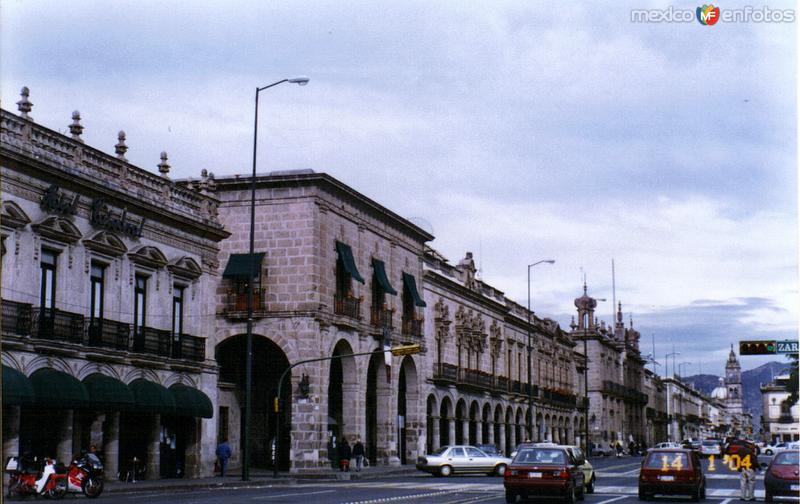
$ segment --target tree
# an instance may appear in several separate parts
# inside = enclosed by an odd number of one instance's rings
[[[791,360],[790,375],[789,383],[787,385],[787,389],[790,393],[790,394],[786,401],[790,407],[797,403],[798,399],[798,354],[789,354],[787,357]]]

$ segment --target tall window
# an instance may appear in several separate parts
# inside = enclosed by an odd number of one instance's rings
[[[336,293],[338,296],[346,298],[352,295],[352,278],[345,266],[343,258],[340,255],[337,259],[336,268]]]
[[[104,266],[100,264],[93,262],[91,266],[91,274],[90,278],[91,292],[91,311],[90,316],[93,322],[96,320],[103,320],[104,302]]]
[[[175,285],[173,289],[172,329],[173,357],[180,358],[181,356],[181,346],[183,330],[183,309],[184,287]]]
[[[41,281],[40,304],[42,310],[55,308],[55,282],[57,254],[55,252],[47,250],[42,250],[41,257]]]
[[[147,277],[138,274],[135,279],[135,292],[134,315],[134,333],[137,338],[142,338],[143,334],[142,332],[146,322],[147,289]]]

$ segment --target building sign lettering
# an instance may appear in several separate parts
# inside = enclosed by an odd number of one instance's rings
[[[57,185],[53,184],[46,189],[40,203],[41,207],[46,211],[63,215],[74,215],[76,214],[79,201],[79,197],[76,193],[70,200],[62,193]]]
[[[107,206],[102,198],[98,198],[92,201],[90,221],[94,226],[125,234],[133,238],[141,237],[146,219],[142,218],[138,223],[127,220],[127,209],[123,209],[120,214],[116,214]]]

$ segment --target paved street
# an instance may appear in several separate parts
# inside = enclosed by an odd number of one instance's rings
[[[154,491],[126,493],[124,489],[106,496],[120,503],[148,503],[169,502],[183,504],[198,504],[230,502],[253,503],[287,503],[310,502],[322,504],[333,503],[350,503],[411,502],[423,504],[443,504],[476,503],[498,504],[505,502],[502,479],[497,477],[454,477],[443,479],[420,473],[413,473],[408,476],[355,481],[312,481],[241,488],[233,487],[179,491]],[[597,471],[597,488],[594,494],[586,496],[586,504],[637,503],[637,477],[641,458],[624,457],[591,460]],[[707,501],[722,504],[739,501],[738,474],[716,464],[714,470],[708,471],[708,460],[704,460],[704,465],[708,488]],[[656,502],[689,502],[688,497],[660,498]],[[763,500],[763,484],[759,480],[755,496]],[[761,462],[769,461],[769,457],[760,457]]]

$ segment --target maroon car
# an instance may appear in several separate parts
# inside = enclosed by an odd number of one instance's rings
[[[765,502],[772,502],[774,496],[792,496],[797,497],[800,493],[800,471],[798,467],[800,464],[800,451],[794,450],[780,451],[776,454],[768,467],[764,477],[765,493]]]
[[[567,503],[573,503],[577,500],[584,500],[584,474],[580,466],[584,462],[574,458],[567,449],[560,447],[531,447],[523,445],[519,450],[505,472],[504,479],[506,503],[516,502],[518,496],[525,500],[530,496],[555,496],[563,498]]]
[[[706,490],[706,484],[699,457],[696,451],[688,449],[656,449],[650,451],[642,464],[639,477],[638,495],[640,500],[646,500],[657,494],[668,495],[690,495],[695,502],[705,498]]]

